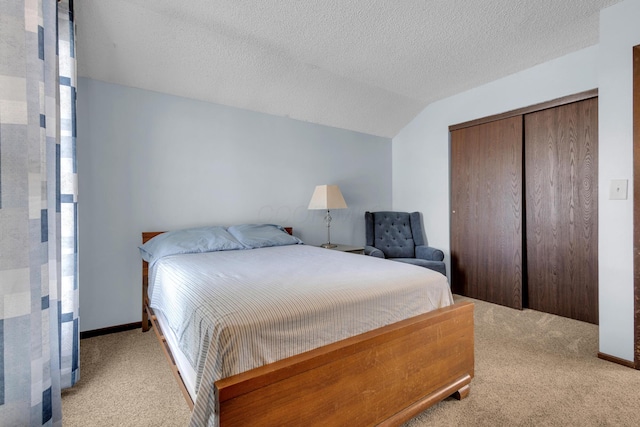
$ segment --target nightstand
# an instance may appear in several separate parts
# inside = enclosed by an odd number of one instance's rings
[[[360,246],[353,246],[338,244],[336,244],[336,247],[331,248],[327,248],[329,249],[336,250],[344,252],[359,254],[364,254],[364,247]]]

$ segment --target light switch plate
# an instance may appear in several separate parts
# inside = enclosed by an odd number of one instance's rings
[[[616,180],[611,180],[610,187],[610,195],[609,200],[626,200],[627,198],[628,184],[628,180],[622,179],[618,179]]]

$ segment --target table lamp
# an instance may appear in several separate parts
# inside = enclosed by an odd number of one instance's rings
[[[327,243],[322,244],[321,247],[326,248],[335,248],[337,245],[330,243],[330,224],[332,219],[330,215],[330,209],[341,209],[348,208],[339,188],[337,185],[317,185],[315,189],[308,207],[311,210],[326,210],[327,212],[325,219],[327,226]]]

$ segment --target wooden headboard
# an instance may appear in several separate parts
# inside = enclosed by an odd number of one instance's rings
[[[152,232],[142,232],[142,242],[143,244],[150,240],[152,238],[160,234],[162,234],[166,232],[167,231],[156,231]]]

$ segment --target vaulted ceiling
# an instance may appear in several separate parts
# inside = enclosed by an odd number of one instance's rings
[[[184,0],[83,0],[76,2],[78,72],[80,76],[122,85],[166,93],[391,138],[430,103],[597,43],[599,38],[599,11],[621,0]]]

